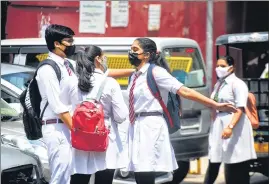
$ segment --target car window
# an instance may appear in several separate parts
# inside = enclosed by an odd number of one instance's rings
[[[33,67],[37,67],[40,62],[46,59],[47,59],[48,55],[48,53],[28,53],[26,57],[26,65]]]
[[[177,78],[180,82],[184,83],[185,86],[190,87],[198,87],[205,86],[206,83],[205,78],[205,72],[204,70],[202,58],[197,48],[176,47],[174,48],[166,48],[162,51],[166,59],[167,60],[173,76]]]
[[[1,112],[1,121],[9,119],[13,117],[17,117],[18,115],[17,111],[8,105],[8,103],[1,98],[0,104]]]
[[[1,53],[1,62],[4,63],[8,63],[12,64],[14,60],[14,54],[12,53]]]
[[[26,88],[25,84],[30,81],[33,77],[34,76],[34,72],[18,72],[20,73],[15,73],[3,75],[0,77],[2,78],[9,82],[18,88],[22,90],[26,89]]]
[[[9,93],[5,90],[1,89],[1,98],[3,99],[8,103],[20,103],[19,99],[15,96],[13,94]]]

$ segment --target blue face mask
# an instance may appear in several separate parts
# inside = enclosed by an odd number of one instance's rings
[[[103,72],[106,72],[108,68],[107,63],[107,58],[105,56],[102,58],[102,62],[100,62],[101,65],[103,69]]]

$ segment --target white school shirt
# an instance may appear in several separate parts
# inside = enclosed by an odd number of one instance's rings
[[[70,131],[67,126],[63,123],[54,124],[42,125],[42,129],[43,139],[46,144],[48,152],[49,166],[52,173],[50,184],[62,184],[69,183],[70,177],[70,170],[72,155],[71,151],[70,138]],[[40,110],[42,111],[48,100],[49,104],[44,113],[43,120],[54,119],[59,119],[58,114],[69,111],[69,107],[61,102],[60,97],[60,92],[63,88],[66,82],[63,81],[68,81],[75,77],[73,71],[70,77],[64,63],[64,59],[51,52],[50,52],[48,58],[56,62],[59,67],[61,71],[61,77],[60,84],[55,72],[51,66],[45,65],[39,68],[37,74],[36,78],[40,94],[42,98]],[[65,161],[60,159],[65,158]]]
[[[109,143],[106,152],[89,152],[78,150],[73,147],[73,153],[72,164],[73,174],[77,173],[84,174],[92,174],[98,171],[106,169],[115,169],[124,167],[126,165],[125,161],[122,156],[124,150],[124,146],[121,141],[120,136],[118,129],[118,123],[122,123],[128,116],[128,109],[124,101],[121,90],[120,86],[114,78],[107,77],[104,89],[100,101],[104,108],[105,120],[106,126],[112,125],[111,126],[109,137]],[[64,97],[60,99],[66,104],[72,104],[72,111],[74,111],[76,107],[82,100],[81,95],[85,98],[89,95],[89,93],[84,93],[79,90],[78,85],[78,80],[76,79],[66,84],[61,93]],[[103,79],[104,74],[100,69],[95,69],[95,71],[92,78],[91,78],[93,86],[98,85],[97,88],[93,88],[90,92],[90,96],[95,97],[100,84]]]
[[[44,113],[43,120],[50,119],[55,119],[59,118],[58,115],[59,114],[66,112],[70,111],[69,110],[68,106],[67,106],[61,102],[60,97],[60,92],[63,87],[63,81],[68,80],[76,76],[75,75],[72,71],[72,76],[69,76],[68,72],[64,64],[64,59],[57,55],[49,51],[49,55],[48,59],[50,59],[56,62],[56,63],[59,67],[61,71],[61,77],[60,84],[55,72],[51,66],[47,65],[45,65],[39,68],[36,78],[38,86],[42,99],[40,109],[42,113],[42,111],[48,100],[49,104]]]
[[[228,127],[231,122],[233,115],[233,113],[218,112],[215,120],[211,125],[209,137],[209,158],[211,162],[216,163],[221,163],[221,162],[229,164],[233,163],[237,163],[253,159],[256,159],[256,153],[254,147],[254,143],[253,132],[251,124],[248,118],[244,112],[239,121],[233,129],[232,136],[228,139],[221,139],[223,129]],[[248,89],[245,83],[240,79],[235,76],[235,74],[231,74],[231,75],[227,77],[220,87],[218,97],[218,102],[224,103],[225,102],[234,104],[236,108],[241,107],[246,107],[247,103],[248,93]],[[216,93],[217,89],[220,84],[220,81],[218,81],[215,86],[211,96],[212,100]]]
[[[170,172],[178,168],[177,162],[175,157],[173,148],[171,144],[167,124],[163,116],[146,116],[144,117],[137,117],[134,124],[129,126],[129,161],[126,168],[128,171],[143,172],[149,172],[153,171],[158,172]],[[164,112],[158,101],[151,93],[147,84],[147,72],[150,65],[148,62],[138,72],[143,73],[137,78],[134,90],[134,107],[135,113],[146,112]],[[154,77],[159,88],[164,103],[167,104],[168,96],[168,92],[175,93],[184,85],[172,76],[163,68],[156,66],[153,70]],[[131,78],[127,91],[129,92],[134,80],[134,74]]]

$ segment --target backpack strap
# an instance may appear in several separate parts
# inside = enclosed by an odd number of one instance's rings
[[[38,69],[44,65],[50,65],[52,67],[56,74],[57,78],[60,84],[61,76],[61,71],[59,67],[56,62],[50,59],[45,59],[47,60],[42,61],[38,66],[34,75],[33,79],[35,79],[36,75],[37,75]],[[42,120],[45,111],[48,106],[49,102],[48,104],[48,101],[47,101],[41,113],[40,119],[41,118]],[[72,65],[71,63],[70,65]]]
[[[150,64],[150,65],[147,72],[147,84],[152,94],[159,102],[164,112],[164,117],[165,115],[168,120],[171,127],[174,127],[174,125],[170,114],[163,100],[162,99],[160,92],[154,77],[153,72],[153,68],[157,65],[153,64]]]
[[[96,96],[96,100],[99,101],[100,101],[101,96],[103,92],[103,91],[106,81],[109,71],[107,70],[104,75],[104,78],[100,86]]]
[[[40,63],[37,68],[35,73],[34,77],[36,77],[38,70],[38,69],[44,65],[50,65],[53,69],[55,72],[57,76],[58,81],[60,82],[61,78],[61,72],[60,68],[55,61],[54,61],[50,59],[47,59],[41,62]],[[73,66],[72,67],[74,70]],[[72,65],[71,63],[70,65]]]

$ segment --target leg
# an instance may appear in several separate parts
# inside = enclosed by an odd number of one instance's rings
[[[82,184],[89,184],[90,179],[91,175],[83,174],[73,174],[75,175],[71,175],[71,177],[70,184],[79,184],[77,183]]]
[[[236,184],[240,183],[249,184],[250,182],[249,171],[250,171],[249,167],[249,162],[247,161],[244,162],[232,164],[225,164],[225,179],[227,184]]]
[[[219,171],[219,170],[221,163],[211,163],[209,160],[209,163],[205,177],[204,182],[204,184],[214,184],[215,181],[218,175]]]
[[[155,184],[155,173],[153,172],[135,172],[135,179],[137,184]]]
[[[48,155],[49,163],[51,174],[50,184],[66,184],[70,183],[71,167],[71,158],[72,160],[71,146],[64,135],[60,132],[56,130],[55,131],[47,132],[43,133],[43,140],[45,141],[48,151]]]
[[[95,175],[95,184],[112,184],[114,176],[114,171],[116,170],[112,169],[107,169],[105,170],[96,172]]]

